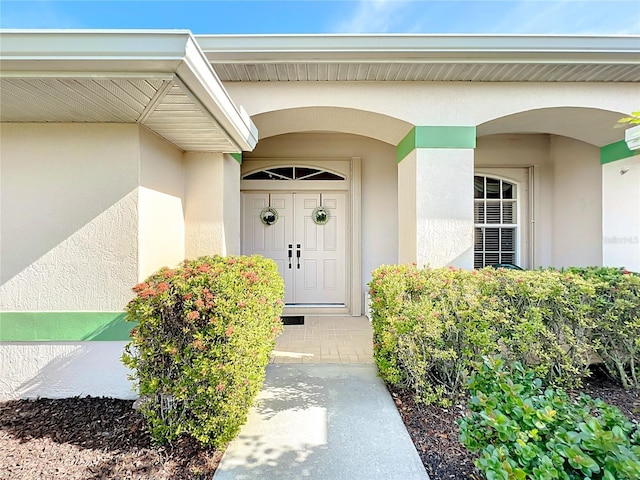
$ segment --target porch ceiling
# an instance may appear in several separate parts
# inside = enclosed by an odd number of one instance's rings
[[[504,82],[640,82],[640,36],[562,36],[528,35],[511,36],[499,35],[238,35],[232,36],[198,35],[197,40],[222,81],[455,81]]]
[[[248,116],[233,104],[216,75],[188,32],[43,32],[2,32],[2,47],[0,53],[0,122],[136,123],[145,126],[181,149],[187,151],[239,152],[253,149],[257,140],[257,131]]]

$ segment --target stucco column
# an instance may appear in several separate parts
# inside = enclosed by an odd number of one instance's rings
[[[413,128],[397,147],[398,177],[399,263],[415,262],[420,266],[440,267],[449,265],[469,269],[473,269],[473,190],[475,127],[444,127],[427,126]]]
[[[187,152],[185,156],[185,256],[190,259],[205,255],[227,255],[240,253],[240,165],[236,158],[228,154],[216,153],[199,153]]]
[[[621,141],[601,148],[602,180],[602,238],[603,266],[620,267],[633,271],[640,272],[640,155],[636,155],[626,147],[625,141]]]

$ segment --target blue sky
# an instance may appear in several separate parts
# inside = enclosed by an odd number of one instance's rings
[[[424,0],[296,0],[275,1],[259,0],[132,1],[70,0],[58,1],[0,0],[0,28],[129,28],[189,29],[195,33],[449,33],[550,34],[640,34],[640,0],[442,0],[438,1]]]

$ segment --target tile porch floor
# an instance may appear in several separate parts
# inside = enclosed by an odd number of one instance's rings
[[[299,363],[312,364],[323,363],[362,364],[373,363],[372,344],[372,331],[370,322],[366,317],[336,316],[310,316],[306,315],[304,325],[288,325],[284,327],[284,331],[277,339],[270,363]]]

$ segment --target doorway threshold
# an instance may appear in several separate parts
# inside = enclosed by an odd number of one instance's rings
[[[349,307],[343,304],[286,304],[283,311],[283,315],[298,315],[319,316],[336,315],[347,316],[351,314]]]

